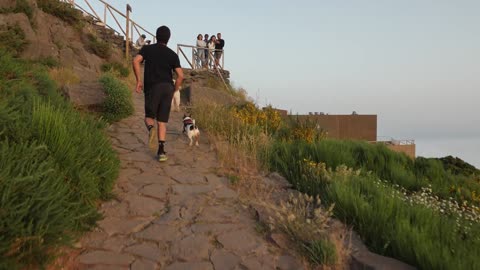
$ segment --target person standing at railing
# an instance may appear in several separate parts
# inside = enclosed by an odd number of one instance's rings
[[[144,34],[142,34],[137,40],[134,45],[135,48],[139,50],[146,44],[146,35]]]
[[[207,45],[203,38],[202,34],[200,34],[197,36],[196,47],[197,45],[196,51],[197,49],[196,61],[197,67],[201,68],[205,66],[205,49],[202,49],[207,47]]]
[[[223,49],[225,44],[225,42],[221,37],[221,33],[217,33],[217,38],[215,48],[215,67],[219,66],[219,62],[221,58],[223,53]]]
[[[143,46],[139,53],[133,58],[133,68],[136,79],[136,92],[141,94],[143,85],[140,72],[140,63],[145,60],[144,76],[145,118],[145,124],[149,133],[149,146],[153,151],[158,144],[157,156],[160,162],[167,161],[165,149],[166,132],[166,128],[169,118],[172,101],[175,92],[180,90],[183,79],[183,73],[178,55],[167,46],[170,36],[170,30],[167,26],[162,26],[157,29],[156,34],[157,43]],[[174,85],[172,75],[173,71],[178,75]],[[157,121],[158,127],[158,137],[156,135],[155,120]],[[159,143],[156,144],[157,137]]]
[[[204,54],[205,58],[204,67],[206,68],[208,67],[208,63],[209,55],[208,48],[209,38],[208,40],[209,35],[207,34],[205,34],[204,37],[204,41],[206,45],[206,49],[204,50]]]
[[[215,51],[216,41],[216,36],[214,35],[212,35],[208,44],[208,55],[209,63],[210,68],[216,68],[215,63],[214,57],[213,55]]]

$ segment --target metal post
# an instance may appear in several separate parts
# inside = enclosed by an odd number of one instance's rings
[[[104,5],[104,21],[103,21],[106,27],[107,23],[107,5]]]
[[[129,53],[130,39],[130,35],[129,31],[130,27],[129,28],[130,18],[130,13],[132,10],[130,5],[128,4],[127,3],[126,12],[126,47],[125,51],[126,55],[125,54],[127,62],[129,59]]]

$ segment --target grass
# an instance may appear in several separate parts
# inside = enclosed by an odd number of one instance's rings
[[[134,110],[132,98],[132,93],[128,87],[124,83],[118,79],[114,75],[110,73],[106,73],[99,79],[103,86],[106,96],[103,106],[103,115],[106,120],[110,122],[117,121],[133,114]]]
[[[74,72],[71,68],[61,67],[52,67],[54,68],[50,68],[48,72],[51,79],[56,82],[59,87],[63,87],[63,86],[76,84],[80,82],[79,78]]]
[[[263,196],[254,189],[257,184],[243,167],[259,172],[264,168],[282,173],[300,192],[321,197],[324,205],[336,205],[332,210],[334,216],[353,226],[370,249],[380,254],[393,257],[422,269],[475,269],[480,267],[480,224],[462,215],[462,210],[444,212],[446,200],[453,196],[452,205],[456,205],[461,209],[478,209],[479,192],[478,171],[460,161],[452,159],[427,159],[422,157],[411,159],[405,155],[391,151],[384,146],[355,141],[328,140],[314,122],[299,122],[292,118],[277,125],[267,122],[252,103],[231,107],[214,104],[196,104],[192,112],[202,129],[214,137],[219,158],[227,176],[236,175],[235,187],[246,186],[245,190],[255,197]],[[333,261],[344,261],[348,254],[344,249],[344,241],[315,234],[315,229],[301,222],[294,226],[286,218],[289,214],[279,215],[285,219],[273,222],[293,239],[298,250],[313,264],[331,265]],[[431,190],[427,195],[425,189]]]
[[[288,147],[294,147],[298,150],[292,150],[295,155],[301,159],[306,158],[316,162],[323,162],[329,167],[336,168],[337,166],[344,165],[356,169],[361,169],[366,172],[370,171],[379,178],[401,186],[411,192],[418,191],[423,187],[431,186],[434,194],[444,199],[452,197],[462,204],[465,200],[470,203],[479,205],[480,201],[473,195],[480,194],[480,184],[474,176],[455,175],[446,170],[440,161],[433,159],[427,159],[420,157],[413,160],[405,155],[392,151],[382,145],[373,145],[365,142],[355,141],[327,140],[322,140],[315,143],[301,142],[292,146],[278,144],[276,149],[281,149],[283,146]],[[455,191],[451,189],[452,185],[456,187]]]
[[[308,193],[314,196],[319,195],[328,204],[335,203],[334,212],[335,216],[353,225],[355,229],[370,248],[378,253],[394,257],[423,269],[475,269],[480,267],[480,262],[477,258],[480,254],[480,224],[467,225],[467,221],[453,216],[445,215],[429,207],[423,205],[410,203],[401,195],[397,196],[398,192],[390,182],[381,182],[375,172],[363,173],[339,165],[336,170],[324,163],[309,160],[309,158],[317,158],[326,153],[318,153],[322,142],[314,146],[302,143],[280,143],[274,144],[270,158],[270,165],[272,169],[280,172],[292,182],[299,191]],[[341,161],[340,156],[344,155],[348,156],[348,147],[339,143],[337,150],[340,154],[334,155],[330,153],[326,157],[331,158],[328,162]],[[345,158],[346,163],[357,161]]]
[[[128,67],[121,63],[117,62],[110,62],[108,63],[102,64],[101,69],[104,72],[112,72],[122,78],[126,78],[128,77],[130,73],[130,69]]]
[[[17,57],[21,54],[28,44],[28,43],[25,39],[25,33],[18,24],[8,24],[0,26],[0,47]]]
[[[104,59],[108,59],[111,55],[111,49],[110,45],[106,42],[102,40],[97,38],[96,36],[92,34],[88,34],[87,37],[88,42],[87,43],[87,47],[91,52]]]
[[[11,8],[0,8],[0,13],[24,13],[28,18],[31,23],[33,19],[33,14],[34,12],[32,7],[28,2],[27,0],[16,0],[15,6]]]
[[[69,4],[64,2],[53,0],[37,0],[37,4],[40,9],[44,12],[52,15],[59,18],[64,21],[77,28],[84,24],[82,13],[78,10],[74,8]]]
[[[114,180],[117,176],[119,168],[119,161],[104,131],[105,123],[75,111],[71,104],[60,95],[55,84],[49,77],[44,66],[14,58],[4,50],[0,50],[0,256],[0,269],[24,269],[41,268],[53,259],[55,252],[62,245],[69,244],[83,232],[92,228],[100,216],[96,209],[97,200],[109,197]]]

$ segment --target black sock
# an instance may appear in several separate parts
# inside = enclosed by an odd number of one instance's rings
[[[159,141],[159,146],[157,154],[159,155],[161,154],[165,154],[166,152],[164,150],[165,141]]]

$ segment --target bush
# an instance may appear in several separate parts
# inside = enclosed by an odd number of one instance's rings
[[[127,86],[118,79],[112,74],[106,74],[103,75],[100,79],[100,81],[103,85],[106,96],[106,98],[103,106],[105,119],[111,122],[120,120],[133,114],[134,110],[131,92]]]
[[[7,51],[11,52],[15,56],[19,56],[23,51],[28,44],[28,43],[25,39],[25,34],[21,27],[17,24],[12,25],[9,24],[0,26],[0,47]]]
[[[59,61],[55,58],[51,56],[46,57],[42,58],[36,60],[36,62],[49,68],[55,68],[60,66],[60,65]]]
[[[119,161],[104,132],[105,124],[87,115],[82,115],[75,110],[69,102],[65,101],[57,91],[55,83],[50,80],[45,70],[29,62],[14,59],[4,51],[0,50],[0,256],[0,269],[29,269],[44,266],[52,257],[59,246],[70,243],[82,232],[92,228],[100,216],[96,209],[97,199],[109,197],[113,182],[118,175]]]
[[[83,24],[83,17],[82,12],[76,9],[70,4],[56,0],[37,0],[37,4],[40,9],[46,13],[50,14],[59,18],[73,26],[78,26]]]
[[[101,69],[104,72],[114,72],[120,76],[120,77],[124,78],[128,77],[130,73],[130,69],[122,64],[117,62],[110,62],[112,63],[108,63],[102,64]]]
[[[99,39],[95,36],[93,34],[89,34],[87,35],[88,41],[88,45],[87,45],[90,51],[100,57],[106,59],[110,57],[111,53],[111,49],[108,43],[104,41]]]
[[[30,5],[26,0],[16,0],[16,4],[15,7],[11,8],[0,8],[0,13],[24,13],[28,18],[31,21],[33,17],[33,9]]]

